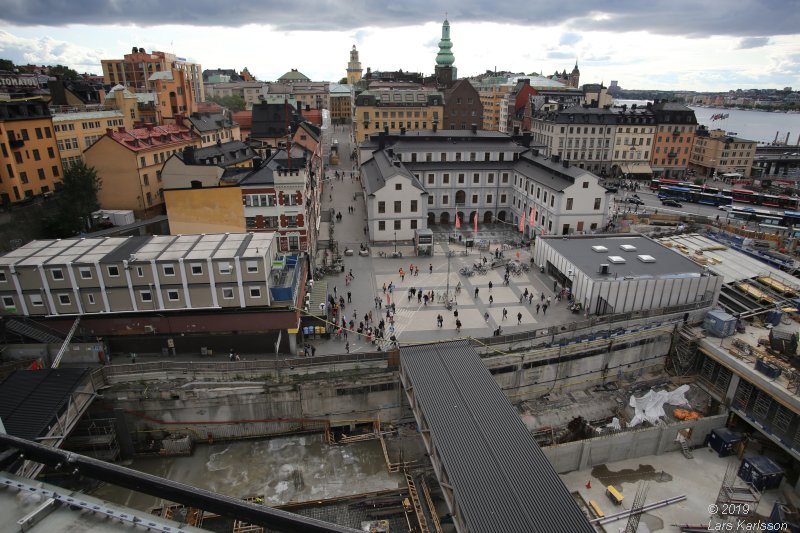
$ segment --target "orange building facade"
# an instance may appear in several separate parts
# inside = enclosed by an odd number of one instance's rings
[[[52,118],[46,103],[39,99],[0,102],[0,204],[16,203],[39,195],[52,193],[61,183],[63,172],[60,155],[55,136]]]

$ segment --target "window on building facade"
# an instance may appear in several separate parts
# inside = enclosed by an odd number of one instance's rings
[[[385,201],[379,201],[378,204],[378,213],[385,213]]]
[[[507,200],[507,196],[506,194],[502,194],[500,197],[500,203],[502,204],[506,204]]]
[[[140,298],[142,302],[152,302],[152,295],[151,291],[147,290],[144,290],[140,291]]]
[[[595,198],[594,205],[594,210],[599,210],[601,206],[601,198]]]
[[[428,205],[433,205],[434,203],[434,199],[433,195],[429,195],[428,198]]]
[[[171,290],[167,290],[167,294],[169,302],[170,301],[178,301],[180,300],[179,291],[170,289]]]
[[[378,230],[381,231],[385,231],[385,221],[379,221],[378,224]]]
[[[413,212],[417,212],[418,208],[418,201],[416,200],[411,200],[410,203],[410,211]]]
[[[192,275],[202,275],[203,273],[203,268],[202,264],[191,264],[191,271]]]
[[[573,198],[567,198],[566,209],[567,210],[572,210],[573,206]]]
[[[92,273],[90,268],[85,267],[81,267],[80,269],[79,267],[80,277],[83,279],[92,279]]]
[[[35,307],[39,307],[43,306],[43,300],[41,295],[37,294],[32,294],[31,293],[30,298],[31,305]],[[4,297],[4,305],[5,303],[5,298],[11,298],[12,303],[14,298],[10,297]]]
[[[493,195],[492,194],[488,194],[486,197],[486,202],[487,204],[491,204],[493,199]]]
[[[400,183],[396,183],[395,186],[395,190],[399,191],[402,190],[402,184]]]
[[[227,300],[235,298],[234,297],[234,289],[232,288],[224,287],[226,288],[222,288],[222,298]]]
[[[473,176],[473,184],[479,184],[480,180],[480,176],[478,173],[474,173]]]
[[[49,272],[51,273],[51,277],[52,279],[57,281],[64,280],[64,275],[62,270],[60,269],[53,269]]]
[[[458,184],[464,184],[465,182],[465,174],[461,173],[458,176]]]
[[[71,300],[69,295],[67,294],[59,294],[58,297],[59,303],[62,305],[71,305]]]
[[[448,205],[449,203],[449,195],[443,195],[442,198],[442,204],[444,205]]]
[[[163,274],[166,276],[174,276],[175,274],[175,269],[173,265],[163,265]]]
[[[401,209],[402,203],[402,201],[394,201],[394,213],[401,213],[402,211],[402,207]]]

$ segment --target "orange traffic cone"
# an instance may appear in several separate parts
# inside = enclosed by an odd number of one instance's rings
[[[587,482],[585,486],[587,489],[591,489],[591,482],[590,480],[588,481]]]

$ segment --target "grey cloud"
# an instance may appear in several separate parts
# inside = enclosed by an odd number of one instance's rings
[[[770,41],[769,37],[748,37],[741,39],[737,49],[749,49],[762,47],[768,45]]]
[[[575,53],[553,50],[547,52],[546,57],[549,59],[575,59]]]
[[[130,24],[145,26],[168,24],[199,26],[241,26],[247,24],[271,25],[282,31],[303,30],[350,30],[367,26],[395,27],[441,20],[447,10],[453,29],[453,37],[469,38],[458,34],[458,23],[487,21],[528,26],[542,26],[565,24],[574,32],[590,30],[619,32],[644,30],[659,34],[696,36],[711,35],[753,36],[757,37],[797,34],[800,27],[800,11],[795,0],[706,0],[700,4],[695,0],[652,0],[648,2],[625,0],[595,4],[557,0],[540,0],[535,10],[530,9],[530,3],[518,0],[496,3],[489,0],[464,0],[457,5],[447,0],[408,0],[397,6],[366,0],[298,0],[289,4],[275,0],[170,0],[140,0],[133,2],[114,0],[81,0],[80,5],[62,0],[0,0],[0,19],[11,25]],[[257,35],[243,35],[245,39],[257,39]]]

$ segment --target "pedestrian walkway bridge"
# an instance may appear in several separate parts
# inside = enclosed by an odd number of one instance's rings
[[[587,533],[595,531],[521,420],[518,414],[468,341],[462,341],[401,347],[400,370],[401,379],[441,487],[459,533],[491,533],[502,531],[541,533]]]

